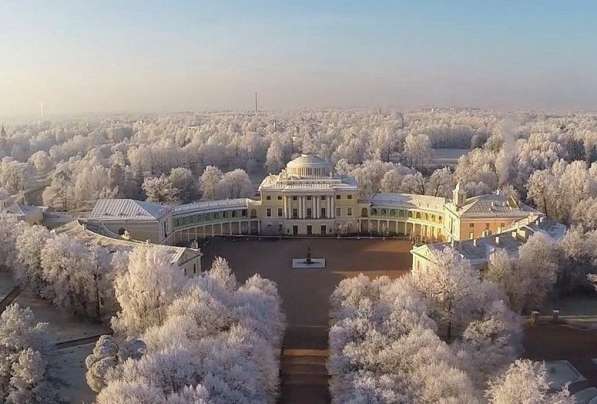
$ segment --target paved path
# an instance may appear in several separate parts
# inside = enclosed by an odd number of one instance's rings
[[[284,349],[281,361],[281,392],[280,403],[289,404],[308,404],[330,403],[328,383],[329,378],[326,366],[328,355],[328,349]]]
[[[19,286],[15,286],[0,302],[0,314],[3,313],[6,308],[18,297],[21,292],[21,288]]]
[[[106,334],[99,334],[96,335],[85,337],[69,340],[57,342],[55,345],[56,349],[63,349],[87,344],[96,343],[101,336]],[[108,335],[112,333],[107,333]]]
[[[329,309],[330,296],[337,285],[342,279],[364,273],[372,278],[383,275],[395,278],[408,272],[412,261],[409,251],[412,245],[409,241],[373,239],[350,240],[326,239],[304,239],[230,240],[215,238],[202,245],[203,259],[203,268],[208,269],[214,257],[220,256],[227,259],[238,280],[242,282],[256,273],[277,283],[288,325],[284,340],[281,361],[281,392],[279,403],[317,404],[330,402],[326,364],[328,355]],[[322,270],[294,270],[291,266],[292,259],[304,257],[310,247],[313,258],[326,258],[326,268]]]

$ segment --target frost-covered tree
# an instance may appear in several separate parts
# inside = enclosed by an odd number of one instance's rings
[[[274,137],[271,142],[268,148],[266,156],[266,161],[265,165],[270,173],[279,173],[284,166],[284,152],[280,141],[278,137]]]
[[[145,351],[145,345],[142,341],[134,339],[119,343],[111,335],[102,335],[97,341],[91,354],[86,358],[85,362],[87,370],[86,375],[86,379],[87,383],[92,390],[96,392],[100,391],[106,386],[108,379],[115,377],[114,374],[118,374],[119,370],[118,367],[125,361],[130,358],[135,360],[140,359]]]
[[[12,270],[18,266],[18,256],[16,246],[17,237],[23,230],[26,226],[26,224],[17,220],[17,219],[11,216],[0,215],[0,270]]]
[[[211,200],[216,199],[217,186],[223,176],[222,172],[218,167],[208,165],[201,176],[200,181],[200,188],[202,195],[201,200]]]
[[[442,168],[434,171],[428,179],[425,185],[425,194],[435,196],[447,198],[451,197],[451,193],[453,189],[454,185],[453,176],[449,168]]]
[[[278,357],[284,325],[284,317],[281,312],[281,304],[275,284],[257,276],[250,278],[240,288],[225,259],[217,259],[209,270],[179,286],[176,295],[163,306],[153,310],[161,313],[161,319],[153,318],[152,324],[135,319],[133,328],[128,326],[127,333],[140,335],[146,344],[145,353],[140,357],[123,358],[114,343],[107,337],[98,342],[93,354],[87,358],[89,384],[99,391],[98,403],[127,402],[131,400],[152,400],[149,402],[182,402],[186,399],[206,400],[211,403],[248,402],[274,403],[277,394],[279,373]],[[140,301],[135,304],[124,302],[121,313],[114,323],[125,320],[129,314],[127,310],[136,310],[146,304]],[[118,279],[124,285],[129,285],[127,292],[139,295],[145,291],[134,288],[140,284],[128,278]],[[137,259],[132,256],[129,272]]]
[[[404,152],[408,165],[415,168],[420,169],[424,168],[425,165],[431,161],[431,143],[429,137],[424,134],[413,135],[415,134],[409,134],[405,139]]]
[[[114,282],[115,294],[121,309],[112,320],[112,326],[117,333],[129,336],[136,336],[151,326],[161,324],[165,319],[165,312],[167,307],[177,295],[184,281],[184,274],[171,260],[170,254],[164,248],[144,244],[137,247],[129,254],[128,271],[117,274]]]
[[[510,366],[504,374],[494,380],[487,392],[487,397],[490,403],[497,404],[507,404],[514,403],[531,404],[538,403],[561,404],[571,404],[576,402],[574,397],[570,396],[566,388],[560,391],[553,391],[549,386],[547,371],[543,363],[533,362],[529,360],[518,360]]]
[[[35,225],[33,226],[24,226],[17,238],[15,244],[17,255],[18,264],[15,269],[14,273],[17,280],[23,284],[27,284],[39,293],[45,287],[42,269],[41,256],[42,247],[51,236],[49,230],[42,226]]]
[[[58,306],[79,314],[98,317],[98,295],[97,276],[107,269],[96,260],[96,255],[80,241],[72,238],[65,234],[60,234],[47,240],[40,254],[40,259],[42,270],[42,277],[45,285],[41,295],[49,299]]]
[[[47,380],[47,362],[46,357],[50,348],[50,341],[45,331],[46,323],[36,323],[33,314],[29,308],[21,309],[17,303],[7,307],[0,317],[0,401],[10,403],[20,404],[31,403],[56,403],[56,395]]]
[[[421,268],[413,268],[412,275],[414,285],[426,298],[431,306],[432,317],[440,324],[442,333],[450,341],[456,333],[461,332],[474,315],[483,290],[479,273],[471,267],[470,263],[451,248],[445,248],[444,250],[435,252],[428,266]]]
[[[189,202],[197,197],[198,186],[192,173],[190,169],[181,167],[178,167],[171,170],[168,178],[173,188],[179,190],[177,197],[179,201],[185,202]]]
[[[170,179],[164,175],[157,177],[149,177],[144,180],[142,187],[147,197],[147,200],[154,202],[172,202],[176,201],[180,193],[179,189],[175,187]]]
[[[42,175],[46,173],[53,168],[53,163],[49,155],[46,151],[41,150],[31,155],[29,161],[34,167],[37,173]]]
[[[253,186],[251,180],[245,171],[241,169],[235,169],[235,170],[225,173],[217,184],[216,187],[216,195],[218,199],[231,199],[251,196],[254,192]]]

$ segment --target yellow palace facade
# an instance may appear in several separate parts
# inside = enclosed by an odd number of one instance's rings
[[[186,244],[194,240],[212,236],[249,235],[296,237],[316,237],[357,235],[372,236],[401,236],[424,242],[472,239],[498,233],[520,220],[539,213],[514,199],[497,193],[468,198],[458,184],[451,200],[439,197],[398,193],[380,193],[366,199],[359,198],[359,186],[353,177],[336,175],[330,163],[314,155],[304,154],[289,162],[283,172],[267,176],[259,186],[259,198],[247,198],[197,202],[178,206],[167,206],[144,201],[113,199],[99,200],[86,221],[90,226],[116,236],[125,234],[132,239],[164,244]]]

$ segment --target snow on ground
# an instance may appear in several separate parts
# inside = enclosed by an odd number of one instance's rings
[[[49,360],[49,374],[51,381],[58,390],[59,394],[64,401],[70,403],[92,403],[95,399],[95,394],[88,386],[85,379],[85,358],[93,351],[94,343],[57,350],[52,354]]]
[[[74,339],[106,333],[110,331],[108,326],[74,316],[60,308],[53,306],[51,302],[41,299],[28,289],[25,289],[14,301],[23,307],[30,307],[34,314],[37,321],[48,323],[48,331],[51,337],[56,341],[61,341]]]
[[[49,359],[49,374],[52,383],[59,389],[59,393],[64,401],[68,403],[92,403],[96,396],[88,387],[85,380],[85,368],[84,359],[91,353],[94,343],[67,348],[54,350]],[[70,314],[35,295],[31,290],[26,289],[17,297],[16,302],[23,307],[30,307],[38,322],[47,322],[49,335],[57,342],[74,339],[106,333],[110,331],[109,327]]]
[[[11,273],[9,272],[0,272],[0,300],[2,299],[14,288],[15,284]]]

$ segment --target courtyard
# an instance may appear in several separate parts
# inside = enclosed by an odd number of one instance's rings
[[[400,276],[410,269],[412,259],[409,251],[412,246],[411,241],[382,239],[231,239],[214,238],[207,241],[202,247],[204,255],[202,263],[204,269],[208,269],[214,258],[220,256],[227,259],[238,280],[242,282],[256,273],[277,283],[287,318],[288,327],[286,344],[295,347],[327,346],[329,298],[334,289],[342,279],[363,273],[371,277],[386,275],[393,278]],[[305,258],[309,247],[313,258],[326,258],[326,269],[292,269],[292,258]]]

